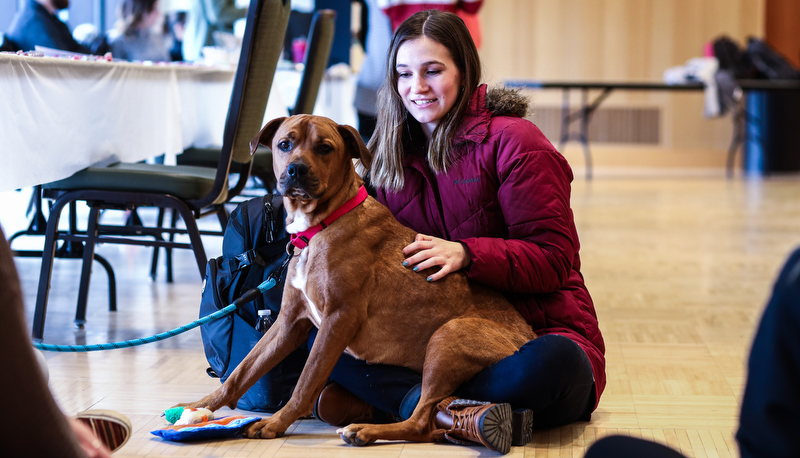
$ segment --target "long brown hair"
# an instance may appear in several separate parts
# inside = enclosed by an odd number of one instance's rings
[[[471,97],[481,78],[481,65],[477,49],[465,24],[457,15],[436,10],[428,10],[414,14],[399,26],[392,39],[386,66],[386,78],[378,94],[378,118],[375,132],[369,142],[368,147],[373,156],[370,174],[371,183],[376,186],[395,191],[402,189],[404,182],[402,159],[405,151],[414,139],[422,134],[419,124],[407,111],[397,90],[398,74],[396,69],[398,49],[405,43],[423,37],[436,41],[448,50],[463,79],[464,87],[451,110],[441,119],[427,143],[427,159],[432,170],[436,173],[446,173],[452,162],[451,151],[452,141],[469,105]]]
[[[121,0],[119,4],[117,13],[118,19],[116,26],[120,33],[126,35],[131,33],[138,29],[143,20],[144,16],[152,12],[155,7],[157,0]]]

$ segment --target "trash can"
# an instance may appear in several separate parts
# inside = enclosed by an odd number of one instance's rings
[[[746,174],[766,175],[775,173],[800,171],[800,90],[758,90],[746,90],[746,116],[743,155],[743,169]]]

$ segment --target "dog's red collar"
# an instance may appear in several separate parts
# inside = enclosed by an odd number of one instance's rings
[[[290,240],[293,245],[301,249],[305,248],[309,243],[312,237],[331,224],[337,219],[356,207],[362,203],[369,196],[366,187],[362,185],[355,197],[346,202],[340,207],[335,210],[329,217],[323,220],[321,224],[311,227],[306,230],[290,236]]]

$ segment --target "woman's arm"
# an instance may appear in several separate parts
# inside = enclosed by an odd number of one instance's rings
[[[403,249],[403,254],[408,257],[404,260],[403,265],[417,271],[421,271],[439,266],[439,270],[429,275],[426,281],[435,281],[444,277],[448,274],[466,268],[470,263],[470,257],[466,245],[423,234],[417,234],[414,242]]]
[[[464,269],[469,278],[503,291],[526,293],[547,293],[561,288],[569,279],[578,248],[578,242],[569,202],[572,173],[565,159],[554,150],[530,150],[515,136],[510,136],[514,141],[498,145],[497,164],[497,177],[498,181],[497,200],[507,226],[507,237],[473,237],[460,239],[452,242],[420,233],[414,242],[404,249],[405,265],[421,271],[439,266],[438,270],[428,276],[428,281],[436,281],[452,272]]]
[[[570,184],[573,175],[566,160],[556,150],[544,150],[515,152],[512,144],[503,158],[503,152],[498,157],[498,175],[500,183],[497,198],[508,228],[507,238],[476,237],[458,240],[468,248],[471,264],[466,273],[470,278],[503,291],[526,293],[545,293],[552,292],[564,286],[570,276],[579,246],[570,205]]]

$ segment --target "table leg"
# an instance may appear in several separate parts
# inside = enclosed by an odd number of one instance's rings
[[[584,154],[586,171],[586,180],[592,180],[592,159],[588,139],[588,127],[591,114],[597,106],[590,107],[588,104],[589,88],[582,89],[580,125],[580,131],[579,140],[582,145]]]
[[[734,106],[734,112],[732,117],[733,123],[733,133],[730,145],[728,151],[726,166],[727,178],[733,178],[734,172],[734,165],[736,153],[743,144],[744,140],[745,118],[746,114],[743,103],[744,102],[740,101]]]

